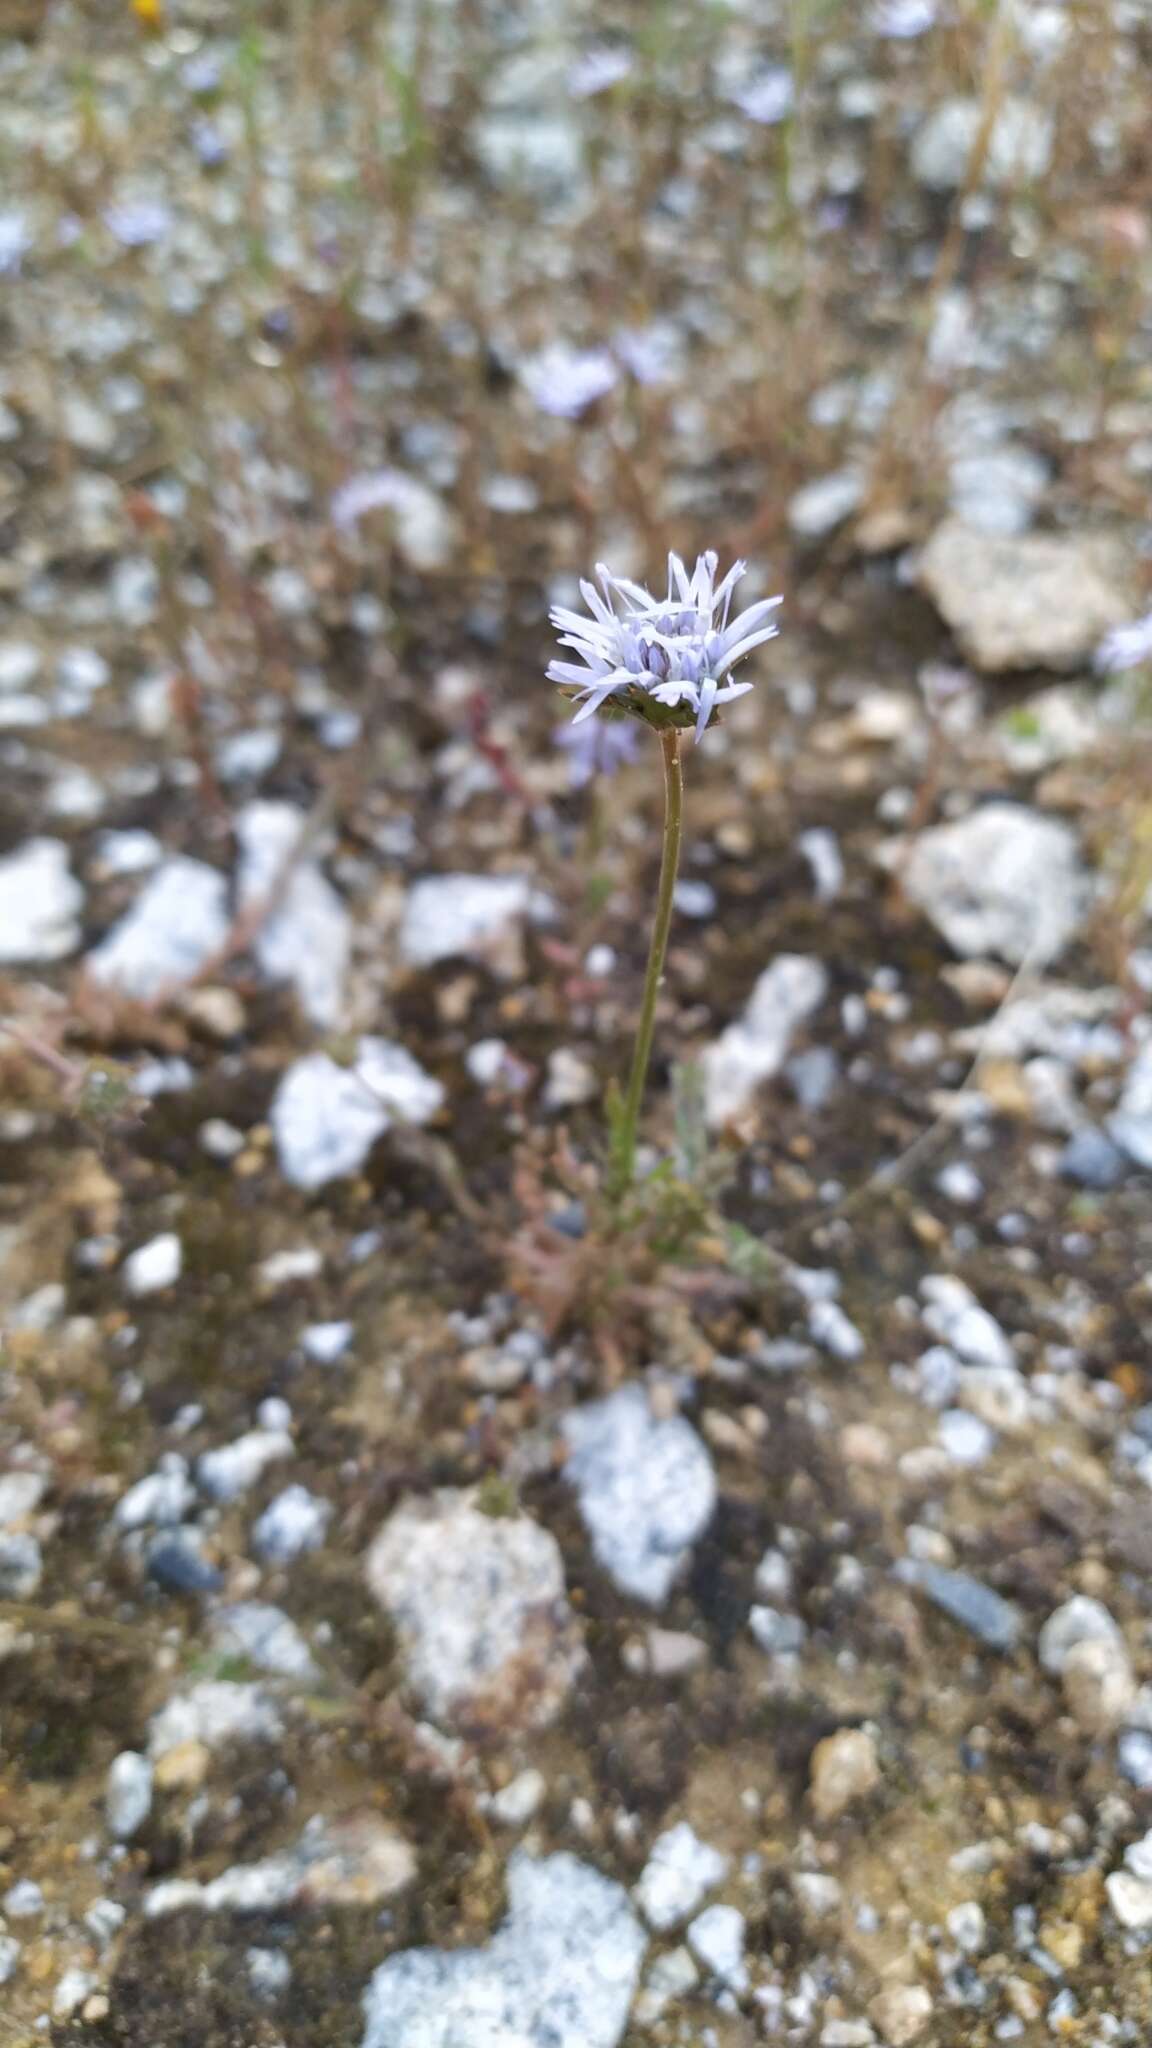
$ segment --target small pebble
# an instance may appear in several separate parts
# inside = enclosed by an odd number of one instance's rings
[[[149,1758],[137,1752],[123,1751],[115,1758],[109,1770],[105,1795],[105,1812],[109,1832],[118,1840],[128,1840],[138,1832],[151,1811],[153,1788],[153,1765]]]
[[[866,1730],[846,1728],[824,1738],[814,1749],[810,1765],[810,1791],[813,1809],[818,1821],[825,1823],[838,1819],[850,1806],[867,1797],[880,1782],[880,1767],[874,1738]]]
[[[135,1250],[123,1261],[122,1276],[127,1291],[134,1296],[141,1297],[163,1290],[174,1284],[181,1274],[183,1261],[181,1242],[176,1233],[163,1233]]]

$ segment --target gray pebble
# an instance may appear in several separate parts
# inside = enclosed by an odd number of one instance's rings
[[[1012,1605],[969,1574],[906,1558],[897,1565],[896,1573],[905,1583],[918,1587],[935,1606],[991,1648],[1006,1652],[1014,1647],[1020,1632],[1020,1616]]]

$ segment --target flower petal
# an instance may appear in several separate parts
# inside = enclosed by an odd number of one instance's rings
[[[711,717],[718,686],[714,677],[707,677],[700,686],[698,711],[695,732],[695,738],[697,745],[705,732]]]
[[[749,635],[727,651],[716,668],[716,675],[721,675],[728,671],[732,666],[759,645],[777,636],[779,628],[772,623]]]
[[[624,685],[630,679],[626,677],[612,676],[588,692],[585,701],[572,720],[573,725],[577,725],[595,715],[606,699]]]

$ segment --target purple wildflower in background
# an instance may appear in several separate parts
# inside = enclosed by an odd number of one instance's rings
[[[621,47],[598,46],[590,50],[575,62],[568,74],[568,90],[574,98],[591,97],[609,89],[631,74],[635,61],[629,51]]]
[[[635,723],[626,719],[595,719],[582,723],[573,721],[555,729],[554,740],[567,753],[570,785],[574,789],[581,789],[595,778],[614,775],[619,768],[635,760],[639,747],[639,734]]]
[[[191,139],[199,162],[207,169],[217,168],[225,162],[229,153],[227,144],[218,126],[210,118],[203,116],[194,121],[191,130]]]
[[[1152,660],[1152,610],[1138,620],[1110,631],[1099,644],[1095,656],[1096,671],[1105,674],[1120,673]]]
[[[586,580],[579,585],[591,618],[557,605],[549,616],[561,635],[560,645],[578,653],[584,665],[554,659],[547,668],[548,678],[574,693],[581,705],[573,724],[591,718],[609,698],[658,728],[694,726],[697,741],[708,727],[715,709],[752,689],[752,684],[730,680],[735,663],[778,632],[769,616],[782,601],[778,596],[759,601],[728,622],[732,593],[747,566],[738,560],[717,585],[718,555],[710,551],[700,556],[690,577],[679,556],[670,554],[667,598],[655,598],[638,585],[597,565],[600,590]]]
[[[160,240],[172,227],[172,213],[162,201],[140,200],[112,206],[105,210],[103,217],[106,226],[120,244],[128,248],[143,247]]]
[[[792,109],[795,96],[792,74],[786,67],[772,66],[765,69],[734,89],[730,96],[734,104],[751,120],[762,125],[774,125],[785,119]]]
[[[935,0],[877,0],[870,14],[870,24],[876,33],[892,39],[912,39],[926,32],[934,25],[936,17]]]
[[[181,77],[185,88],[191,93],[197,95],[211,95],[220,88],[222,73],[221,59],[212,51],[200,51],[190,58],[183,67]]]
[[[616,384],[620,375],[618,365],[605,349],[580,350],[558,340],[521,365],[521,381],[541,410],[558,417],[575,418]]]

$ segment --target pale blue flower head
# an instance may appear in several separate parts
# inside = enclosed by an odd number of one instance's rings
[[[1152,610],[1134,622],[1112,629],[1102,640],[1096,650],[1094,664],[1099,673],[1116,674],[1152,661]]]
[[[590,617],[558,605],[550,615],[563,647],[578,653],[581,663],[553,659],[546,674],[580,703],[573,724],[591,718],[607,701],[660,730],[693,727],[698,741],[720,707],[753,688],[750,683],[731,680],[735,664],[778,632],[771,618],[781,597],[764,598],[730,620],[731,596],[746,567],[738,560],[717,584],[718,557],[711,551],[699,556],[691,576],[677,554],[669,555],[668,596],[655,598],[634,582],[613,575],[603,564],[596,566],[600,589],[586,580],[580,586]]]

